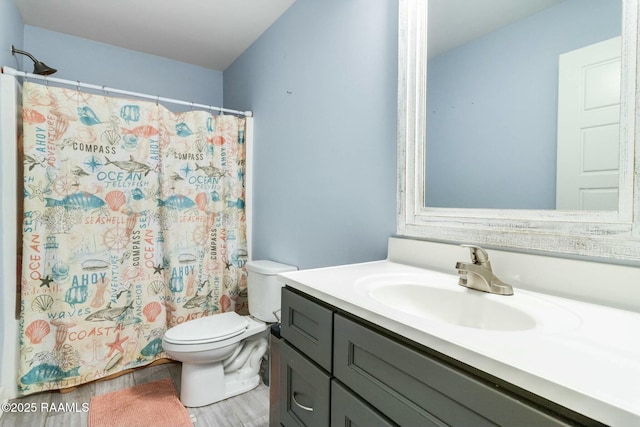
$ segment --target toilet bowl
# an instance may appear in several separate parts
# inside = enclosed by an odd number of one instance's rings
[[[270,261],[253,261],[247,263],[248,276],[249,316],[241,316],[234,312],[222,313],[187,321],[167,330],[163,337],[162,346],[168,356],[182,363],[180,398],[183,405],[189,407],[205,406],[250,390],[257,386],[260,381],[259,371],[262,358],[267,350],[267,332],[268,322],[274,322],[278,320],[275,314],[280,308],[280,289],[282,285],[277,279],[276,275],[281,272],[297,270],[295,267]]]
[[[259,384],[260,361],[267,348],[267,342],[263,333],[267,327],[266,323],[255,320],[247,316],[241,316],[234,312],[228,312],[188,321],[169,329],[163,337],[163,347],[169,357],[182,362],[182,370],[180,399],[184,406],[196,407],[210,404],[252,389]]]

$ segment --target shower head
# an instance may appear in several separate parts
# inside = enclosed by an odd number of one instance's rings
[[[12,45],[12,54],[15,55],[16,53],[27,56],[34,62],[34,69],[33,74],[44,75],[49,75],[55,73],[57,70],[48,66],[42,62],[38,61],[34,56],[27,52],[17,49]]]

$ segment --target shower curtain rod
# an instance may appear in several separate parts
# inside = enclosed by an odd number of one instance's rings
[[[252,117],[252,111],[242,111],[213,106],[168,98],[140,93],[117,89],[109,87],[90,84],[80,82],[40,75],[19,71],[9,67],[5,66],[2,69],[2,73],[9,75],[40,80],[72,86],[119,94],[152,100],[159,102],[176,104],[200,108],[217,111],[224,113],[243,115],[247,117]]]

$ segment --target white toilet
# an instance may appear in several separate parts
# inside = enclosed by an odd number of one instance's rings
[[[250,316],[241,316],[234,312],[221,313],[188,321],[167,330],[164,335],[162,345],[165,352],[173,359],[182,362],[182,369],[180,399],[183,405],[189,407],[204,406],[250,390],[257,386],[260,381],[259,371],[261,360],[267,350],[267,322],[275,322],[279,320],[276,314],[281,308],[280,294],[282,285],[276,277],[279,273],[297,270],[296,267],[270,261],[249,261],[246,266],[248,272],[247,289]]]

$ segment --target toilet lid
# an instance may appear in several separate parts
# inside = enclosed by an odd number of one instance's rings
[[[227,312],[213,315],[188,321],[167,330],[164,336],[165,340],[170,343],[197,344],[220,341],[243,333],[249,325],[248,319],[233,312]]]

